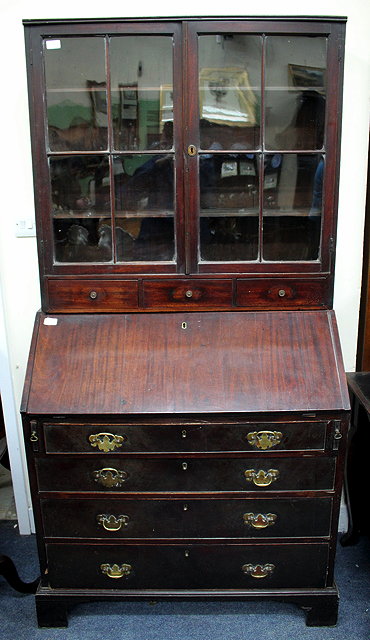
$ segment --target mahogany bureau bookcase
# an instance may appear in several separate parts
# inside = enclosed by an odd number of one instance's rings
[[[349,413],[349,402],[332,300],[335,255],[342,78],[345,18],[178,18],[51,21],[25,21],[42,310],[37,314],[22,402],[22,413],[41,569],[36,601],[39,626],[66,626],[68,606],[81,601],[172,598],[271,599],[296,603],[305,610],[307,625],[333,625],[337,619],[338,594],[334,579],[334,562]]]

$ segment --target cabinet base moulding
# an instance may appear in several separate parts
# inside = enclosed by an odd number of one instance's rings
[[[246,591],[242,590],[175,590],[171,591],[159,590],[122,591],[118,590],[89,590],[88,594],[81,589],[50,589],[46,587],[39,587],[36,594],[36,608],[39,627],[68,627],[68,610],[75,605],[88,602],[109,601],[107,602],[146,600],[150,601],[165,600],[215,600],[219,599],[223,601],[259,601],[263,600],[294,604],[301,608],[306,613],[306,626],[335,626],[337,622],[339,597],[336,585],[321,590],[309,589],[303,589],[289,590],[285,589],[271,590],[255,589]]]

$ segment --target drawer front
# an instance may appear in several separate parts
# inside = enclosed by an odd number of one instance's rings
[[[157,281],[147,281],[143,283],[143,306],[147,308],[179,308],[188,310],[202,308],[228,308],[232,307],[233,299],[233,289],[231,280],[222,280],[174,279],[175,280]]]
[[[332,498],[256,499],[204,499],[192,500],[154,499],[112,500],[66,499],[42,499],[41,504],[43,523],[46,537],[93,538],[114,538],[118,539],[137,538],[169,539],[174,538],[216,538],[321,537],[328,536],[330,532]]]
[[[320,308],[330,306],[330,290],[328,278],[317,278],[310,280],[284,278],[280,279],[264,279],[238,279],[236,286],[236,304],[238,307],[279,309],[294,308]]]
[[[286,423],[254,423],[239,425],[147,425],[59,424],[44,423],[45,445],[47,453],[102,453],[149,452],[180,452],[203,451],[209,452],[226,451],[254,451],[261,452],[275,450],[324,450],[325,444],[326,430],[328,423],[324,422]]]
[[[328,552],[328,544],[228,545],[109,545],[61,544],[47,544],[47,554],[49,566],[48,576],[51,588],[153,589],[265,589],[291,587],[325,587]]]
[[[72,459],[40,458],[35,461],[40,491],[96,491],[135,492],[184,492],[269,491],[318,489],[329,490],[333,488],[335,467],[335,458],[324,457],[310,458],[269,458],[265,460],[259,460],[255,457],[224,459],[195,458],[165,459],[147,459],[103,457],[97,456],[88,458]]]
[[[52,312],[110,312],[132,310],[138,310],[138,282],[133,280],[81,280],[50,279],[47,283],[47,311]]]

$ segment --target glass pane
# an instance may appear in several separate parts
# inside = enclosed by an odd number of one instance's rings
[[[256,260],[258,253],[259,180],[257,160],[255,154],[201,154],[200,159],[200,243],[201,259],[213,261],[227,261]]]
[[[319,258],[324,166],[324,157],[320,154],[305,155],[291,154],[275,154],[266,156],[265,165],[263,228],[263,259],[272,261],[279,260],[315,260]]]
[[[52,214],[54,230],[54,251],[56,261],[65,262],[85,262],[108,261],[112,260],[112,252],[111,247],[103,246],[101,239],[101,225],[110,224],[110,192],[108,158],[103,156],[75,155],[71,157],[60,157],[50,159],[50,173],[52,200]]]
[[[259,145],[261,78],[261,59],[262,41],[261,37],[236,34],[199,36],[199,93],[200,115],[200,136],[202,149],[256,149]]]
[[[49,146],[51,151],[70,151],[99,150],[107,148],[107,111],[104,38],[65,38],[45,41],[45,68],[47,103],[47,111]]]
[[[169,36],[123,36],[112,38],[110,48],[112,112],[114,127],[114,147],[119,150],[153,149],[159,147],[168,149],[172,148],[173,114],[173,39]]]
[[[324,142],[325,109],[326,93],[326,73],[327,41],[325,37],[281,36],[268,36],[266,42],[265,133],[265,143],[267,149],[322,149]]]
[[[117,244],[117,259],[128,261],[166,261],[174,259],[174,163],[172,154],[137,154],[130,156],[116,156],[114,161],[115,183],[115,206],[117,243],[121,242],[123,250]]]

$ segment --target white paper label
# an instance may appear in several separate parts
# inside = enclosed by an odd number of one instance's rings
[[[44,325],[53,326],[57,325],[58,321],[58,319],[57,318],[47,317],[44,320]]]
[[[46,40],[46,49],[60,49],[61,47],[61,41],[58,39],[54,40]]]

